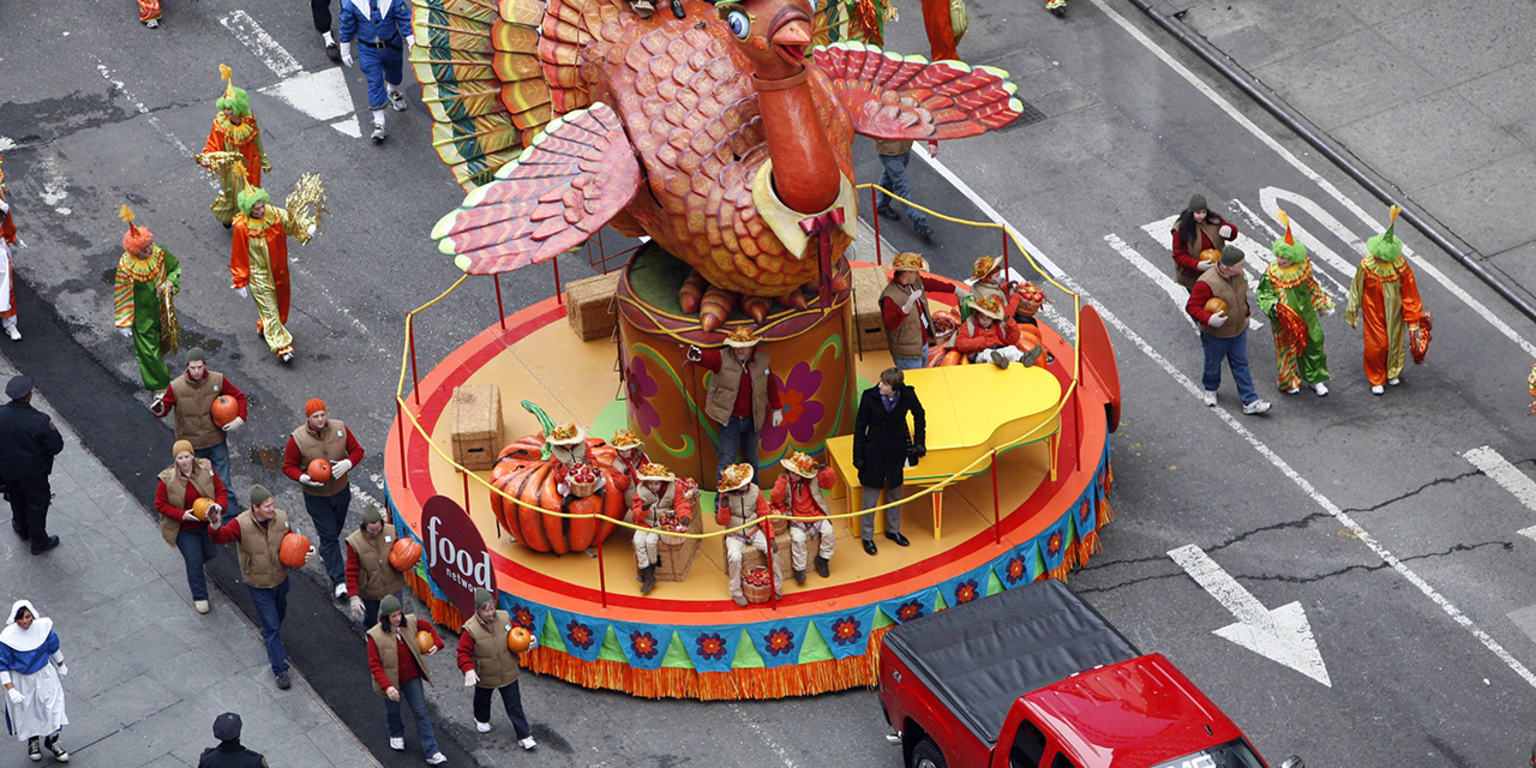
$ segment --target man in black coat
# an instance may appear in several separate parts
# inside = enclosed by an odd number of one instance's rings
[[[239,741],[243,723],[237,713],[227,712],[216,717],[213,727],[214,736],[221,741],[218,746],[205,749],[201,756],[198,764],[199,768],[268,768],[268,764],[262,755],[242,746]]]
[[[863,392],[857,412],[854,430],[853,459],[863,491],[861,508],[867,509],[878,505],[882,489],[888,502],[903,497],[903,467],[909,460],[913,466],[925,453],[925,413],[914,389],[905,385],[902,370],[892,367],[883,371],[878,385]],[[885,509],[885,536],[900,546],[907,546],[910,541],[900,533],[900,506]],[[874,511],[862,514],[861,533],[863,549],[871,556],[878,552],[873,540]],[[907,418],[910,411],[914,429],[909,434]]]
[[[31,406],[32,379],[25,375],[17,375],[8,382],[5,391],[10,400],[0,411],[0,482],[12,509],[12,527],[22,539],[29,540],[32,554],[40,554],[58,546],[59,538],[46,532],[46,520],[51,494],[49,479],[54,457],[63,450],[63,438],[46,415]]]

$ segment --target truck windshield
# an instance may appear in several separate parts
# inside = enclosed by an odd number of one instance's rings
[[[1243,739],[1235,739],[1228,742],[1158,764],[1152,768],[1264,768],[1264,764]]]

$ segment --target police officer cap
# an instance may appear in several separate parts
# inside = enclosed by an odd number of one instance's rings
[[[33,381],[31,377],[25,374],[21,374],[11,378],[7,384],[5,390],[7,397],[14,400],[23,398],[27,396],[31,393],[33,386]]]
[[[222,742],[234,741],[239,739],[242,727],[242,721],[238,714],[231,712],[226,712],[216,718],[213,725],[213,735]]]

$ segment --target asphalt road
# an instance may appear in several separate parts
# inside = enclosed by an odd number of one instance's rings
[[[974,2],[963,58],[1011,71],[1039,120],[941,149],[939,161],[1108,312],[1126,394],[1124,425],[1114,438],[1117,520],[1103,532],[1105,551],[1070,581],[1144,650],[1166,653],[1275,759],[1299,751],[1312,766],[1512,765],[1531,744],[1513,724],[1533,722],[1536,644],[1518,625],[1536,581],[1527,565],[1534,512],[1466,460],[1464,452],[1486,444],[1525,471],[1532,459],[1521,444],[1527,372],[1536,330],[1404,226],[1398,233],[1463,292],[1459,296],[1420,267],[1419,282],[1437,334],[1427,365],[1407,370],[1403,386],[1373,398],[1359,370],[1360,340],[1335,316],[1326,321],[1334,391],[1328,398],[1275,393],[1268,325],[1249,333],[1256,383],[1276,408],[1264,417],[1241,416],[1229,382],[1218,413],[1198,402],[1199,342],[1166,292],[1136,265],[1131,250],[1166,275],[1167,233],[1142,227],[1176,213],[1194,190],[1229,212],[1248,235],[1261,230],[1233,200],[1274,226],[1264,209],[1277,194],[1317,245],[1354,264],[1368,228],[1347,202],[1383,221],[1381,207],[1119,1],[1075,0],[1063,21],[1033,3]],[[129,346],[110,330],[110,278],[122,229],[114,211],[125,200],[184,265],[180,310],[188,337],[253,397],[250,424],[237,438],[236,487],[268,482],[294,510],[299,493],[275,472],[283,441],[310,396],[322,396],[370,450],[358,478],[378,473],[398,367],[403,315],[458,278],[424,234],[463,195],[428,147],[424,109],[390,115],[392,137],[380,148],[257,91],[294,72],[236,13],[245,3],[167,0],[166,26],[154,33],[134,24],[133,10],[67,2],[5,6],[0,51],[0,144],[17,221],[31,248],[20,253],[22,344],[4,346],[130,488],[148,488],[169,437],[145,415]],[[541,751],[504,757],[534,765],[896,765],[872,696],[863,691],[781,702],[651,702],[529,677],[523,691]],[[326,179],[332,214],[318,240],[293,255],[296,364],[281,367],[253,331],[254,309],[226,289],[227,234],[209,215],[210,184],[190,159],[205,137],[222,61],[251,92],[272,161],[274,198],[308,170]],[[1267,608],[1300,602],[1328,673],[1328,686],[1213,634],[1234,617],[1166,554],[1194,543]],[[294,661],[387,765],[381,709],[366,691],[361,657],[336,659],[353,634],[326,606],[320,585],[303,582]],[[495,296],[485,283],[457,294],[454,308],[422,317],[418,352],[428,362],[495,319]],[[307,73],[330,69],[301,2],[252,8],[248,16]],[[516,749],[502,720],[488,737],[472,733],[467,694],[451,683],[433,691],[440,731],[485,765]],[[936,271],[964,275],[973,256],[998,249],[997,236],[939,223],[940,245],[924,249]],[[988,215],[929,164],[913,159],[915,196],[966,218]],[[539,268],[502,277],[509,310],[549,295],[553,276]],[[887,33],[894,50],[924,51],[915,7]],[[875,180],[879,165],[861,141],[859,181]],[[920,246],[900,224],[881,233],[902,248]],[[578,257],[561,262],[566,280],[590,273]],[[346,73],[352,104],[366,104],[359,75]],[[1163,58],[1134,38],[1131,28],[1171,51]],[[1319,259],[1318,270],[1347,286],[1348,275]],[[1316,213],[1333,216],[1352,237],[1336,235]],[[1197,89],[1175,65],[1211,86]]]

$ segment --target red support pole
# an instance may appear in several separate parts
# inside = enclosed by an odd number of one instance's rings
[[[596,238],[599,246],[599,256],[602,265],[600,271],[601,273],[605,274],[609,271],[605,247],[601,234],[599,233]]]
[[[1009,246],[1008,248],[1009,239],[1007,231],[1005,227],[1000,227],[1002,234],[1002,254],[1004,265],[1005,278],[1009,274],[1011,274],[1009,266]]]
[[[468,477],[468,472],[461,472],[463,483],[464,507],[463,508],[466,515],[470,513],[470,503]]]
[[[875,245],[877,260],[877,265],[882,264],[882,258],[880,242],[880,230],[878,206],[878,192],[873,188],[871,188],[872,204],[874,207],[874,215],[872,217],[873,227],[875,238]]]
[[[564,304],[563,294],[561,288],[561,284],[558,266],[558,258],[552,260],[556,289],[557,304]]]
[[[597,553],[597,561],[599,568],[601,603],[604,608],[608,607],[607,600],[605,570],[603,554],[603,547],[601,541],[596,545]]]
[[[1000,520],[998,490],[997,475],[997,455],[994,448],[991,458],[991,476],[994,507],[994,535],[995,543],[1000,544]]]
[[[498,307],[498,318],[502,331],[506,330],[504,309],[502,293],[499,281],[499,273],[493,276]]]
[[[419,381],[417,371],[417,363],[413,327],[413,318],[408,315],[407,324],[407,332],[409,343],[413,385],[413,399],[417,406],[420,407],[419,394]]]
[[[403,414],[403,407],[400,400],[396,399],[397,411],[397,432],[399,437],[400,459],[402,481],[402,485],[405,489],[409,487],[409,480],[408,475],[409,471],[406,458],[406,447],[405,434],[406,424]]]

